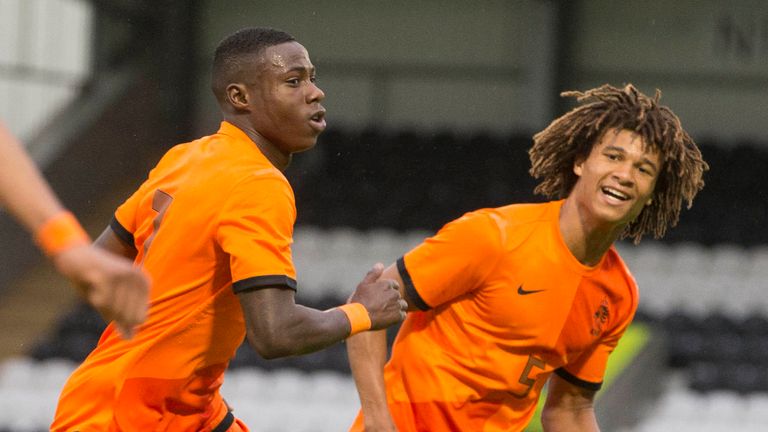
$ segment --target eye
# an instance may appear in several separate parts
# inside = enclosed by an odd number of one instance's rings
[[[641,166],[638,168],[640,172],[647,175],[652,176],[654,175],[654,173],[652,169],[646,166]]]
[[[317,77],[313,75],[311,76],[310,76],[309,80],[311,81],[309,82],[316,83],[317,79]]]
[[[287,83],[293,86],[298,86],[300,83],[300,79],[298,78],[291,78],[286,80]]]
[[[620,159],[620,155],[617,153],[606,153],[606,157],[610,160],[618,160]]]

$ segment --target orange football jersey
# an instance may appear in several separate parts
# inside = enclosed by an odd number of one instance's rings
[[[135,246],[138,252],[136,259],[148,272],[153,280],[148,318],[131,341],[122,339],[110,323],[98,345],[67,382],[61,395],[52,431],[211,431],[227,416],[227,408],[219,392],[225,369],[245,336],[244,318],[236,292],[278,286],[296,289],[295,272],[291,256],[292,235],[296,213],[292,189],[283,174],[271,164],[244,132],[224,121],[216,134],[174,147],[161,160],[138,190],[116,211],[111,227],[124,242]]]
[[[599,390],[608,357],[632,319],[638,303],[636,283],[614,248],[610,249],[595,268],[583,265],[570,253],[561,236],[558,221],[563,200],[542,204],[521,204],[472,212],[448,224],[436,234],[398,260],[397,266],[409,296],[422,310],[410,313],[400,329],[384,372],[389,406],[400,432],[485,431],[518,431],[524,429],[533,415],[542,388],[553,371],[572,383]],[[352,431],[362,431],[362,419],[359,414]]]

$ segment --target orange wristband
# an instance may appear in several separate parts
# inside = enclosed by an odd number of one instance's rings
[[[71,212],[65,210],[52,217],[42,224],[36,232],[34,237],[36,242],[45,253],[50,256],[57,254],[72,247],[90,244],[90,239],[75,217]]]
[[[367,310],[363,304],[359,303],[349,303],[338,307],[341,310],[345,313],[350,323],[351,329],[350,336],[370,329],[372,324]]]

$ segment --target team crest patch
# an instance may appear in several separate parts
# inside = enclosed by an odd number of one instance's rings
[[[598,308],[593,315],[593,322],[591,332],[590,332],[592,336],[596,337],[602,334],[604,326],[608,320],[609,316],[609,304],[607,298],[604,298]]]

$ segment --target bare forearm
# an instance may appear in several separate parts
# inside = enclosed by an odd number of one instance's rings
[[[248,334],[251,345],[265,358],[275,358],[310,353],[322,349],[339,342],[348,336],[350,332],[350,325],[344,313],[337,309],[322,311],[298,305],[294,305],[293,309],[276,315],[263,321],[270,323],[270,329],[263,329],[249,328]]]
[[[296,319],[286,323],[284,341],[286,350],[289,351],[289,355],[300,355],[320,350],[345,339],[350,333],[350,324],[344,313],[337,309],[322,311],[296,304]]]
[[[23,149],[22,145],[0,124],[0,200],[17,219],[31,232],[35,232],[40,225],[62,209],[61,205],[31,159]]]
[[[383,375],[383,369],[387,355],[386,330],[381,330],[362,333],[347,339],[347,350],[353,376],[355,380],[366,420],[383,416],[388,418],[389,414],[387,406],[385,385]]]
[[[542,424],[544,432],[571,432],[575,431],[582,432],[600,432],[593,409],[589,408],[576,410],[562,409],[551,409],[545,410],[542,414]]]
[[[378,280],[384,267],[378,264],[364,277],[346,305],[326,311],[321,311],[295,304],[294,291],[285,287],[271,287],[238,293],[246,320],[248,339],[250,343],[259,354],[266,358],[272,358],[309,353],[321,349],[345,339],[351,334],[370,329],[379,329],[401,321],[405,314],[405,303],[391,280]]]

